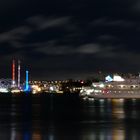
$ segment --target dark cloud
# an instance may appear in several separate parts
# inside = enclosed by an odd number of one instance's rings
[[[135,14],[140,12],[140,1],[139,0],[135,0],[132,5],[132,9],[131,9]]]
[[[20,27],[13,29],[10,30],[6,32],[1,33],[0,36],[0,42],[10,42],[22,40],[24,37],[24,36],[28,35],[31,31],[29,27],[25,26],[20,26]]]
[[[38,30],[43,30],[49,28],[57,27],[62,26],[68,23],[70,19],[70,17],[51,17],[47,18],[43,16],[34,16],[36,17],[32,17],[26,20],[30,22],[28,23],[32,23],[31,24],[36,26]]]

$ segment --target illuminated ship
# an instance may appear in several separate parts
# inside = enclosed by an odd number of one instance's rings
[[[124,79],[120,76],[115,75],[112,79],[109,75],[108,77],[107,75],[106,80],[105,82],[101,82],[91,83],[93,84],[89,87],[83,87],[81,91],[80,92],[80,97],[82,97],[84,99],[101,98],[140,98],[140,77],[131,78],[127,79]]]

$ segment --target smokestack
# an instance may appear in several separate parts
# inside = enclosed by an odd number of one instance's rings
[[[26,70],[26,80],[25,87],[25,91],[29,91],[29,71]]]
[[[15,86],[15,60],[13,60],[12,65],[12,86]]]
[[[18,88],[20,88],[20,60],[18,60]]]

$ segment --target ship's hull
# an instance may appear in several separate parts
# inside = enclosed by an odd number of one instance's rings
[[[85,94],[81,94],[80,97],[84,99],[98,98],[103,99],[105,98],[110,99],[123,99],[121,98],[128,99],[133,99],[140,98],[140,91],[136,91],[138,92],[129,93],[125,92],[115,93],[93,93],[95,92],[88,94],[90,95]]]

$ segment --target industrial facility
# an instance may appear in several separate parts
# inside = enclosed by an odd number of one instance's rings
[[[17,65],[16,66],[16,62],[13,58],[12,65],[12,78],[10,79],[0,79],[0,93],[17,93],[26,92],[24,93],[30,92],[29,77],[29,72],[27,69],[25,73],[26,73],[25,82],[23,83],[21,83],[21,65],[20,60],[17,61]],[[17,70],[17,75],[16,73]]]

